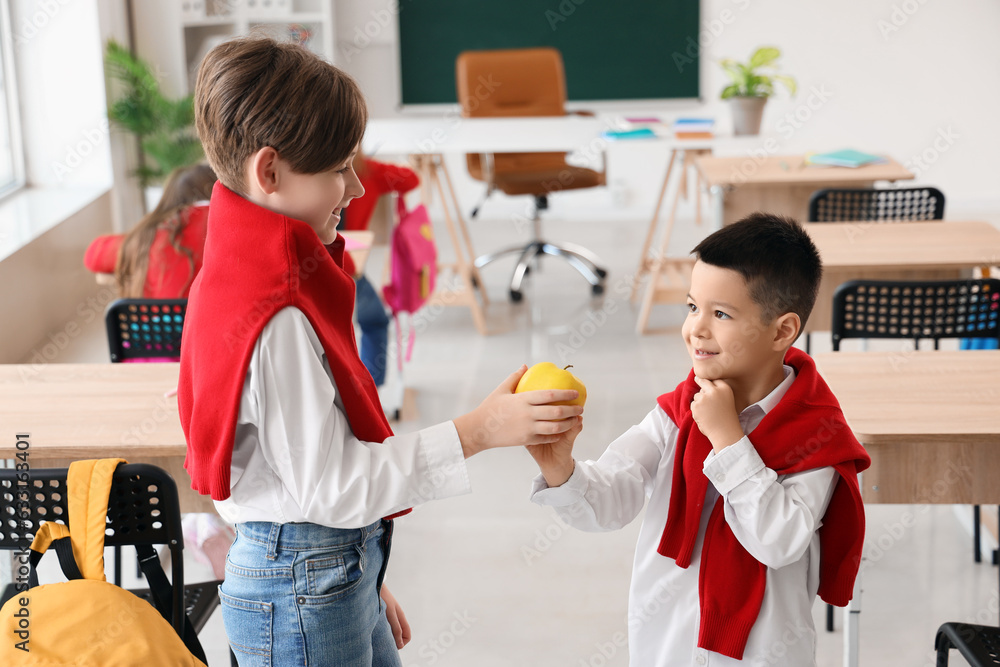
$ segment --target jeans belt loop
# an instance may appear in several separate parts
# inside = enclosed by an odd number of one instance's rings
[[[267,560],[276,560],[277,556],[278,545],[280,537],[281,528],[282,524],[274,522],[273,521],[268,538],[268,542],[266,556]]]

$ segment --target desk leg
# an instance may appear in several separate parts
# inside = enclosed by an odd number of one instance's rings
[[[440,160],[440,168],[441,172],[444,176],[448,191],[450,195],[452,204],[456,213],[457,223],[465,244],[465,249],[468,254],[470,271],[475,283],[474,287],[478,290],[485,306],[489,303],[484,283],[478,269],[475,265],[475,261],[476,255],[473,248],[468,228],[461,213],[456,194],[445,162],[442,156]]]
[[[419,156],[418,160],[429,187],[433,186],[440,197],[449,235],[456,257],[454,272],[462,285],[458,286],[447,295],[441,294],[439,289],[429,302],[446,306],[451,305],[466,306],[470,309],[476,329],[483,335],[488,334],[484,313],[476,294],[477,288],[485,296],[485,288],[476,271],[471,254],[471,244],[464,246],[459,238],[455,221],[452,216],[451,205],[457,206],[457,202],[453,200],[449,202],[439,176],[438,168],[443,169],[443,157],[439,155]],[[458,217],[468,242],[467,232],[459,212]],[[454,198],[454,189],[450,192]],[[449,178],[448,183],[450,188],[451,183]]]
[[[651,270],[651,261],[648,255],[654,238],[659,216],[671,176],[678,149],[672,147],[666,171],[644,242],[641,250],[638,268],[633,279],[630,301],[634,302],[637,296],[639,283],[644,274]]]
[[[676,212],[680,198],[680,190],[675,192],[670,214],[663,234],[658,252],[653,262],[650,278],[643,299],[637,324],[637,331],[640,335],[645,333],[653,304],[657,301],[660,280],[664,267],[667,262],[667,252],[676,216]]]
[[[844,667],[859,667],[859,632],[861,609],[861,594],[862,590],[861,581],[865,563],[864,558],[855,581],[853,596],[851,602],[844,608]]]
[[[723,186],[717,185],[712,185],[709,190],[711,200],[713,220],[713,232],[722,229],[724,222],[724,206],[725,195]]]

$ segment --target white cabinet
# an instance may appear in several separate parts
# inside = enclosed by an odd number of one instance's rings
[[[141,57],[151,63],[158,73],[164,91],[170,96],[180,96],[193,92],[197,69],[206,53],[216,45],[232,37],[253,32],[262,32],[282,41],[294,41],[302,43],[328,61],[335,63],[335,34],[333,0],[142,0],[133,3],[136,50]]]

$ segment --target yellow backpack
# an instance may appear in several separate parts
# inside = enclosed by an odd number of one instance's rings
[[[104,459],[73,462],[70,467],[67,482],[69,526],[48,521],[38,529],[30,548],[30,572],[23,562],[23,556],[15,555],[15,564],[19,564],[17,591],[0,610],[0,665],[23,665],[95,667],[205,667],[206,658],[193,630],[187,622],[186,645],[169,621],[169,611],[159,610],[142,598],[105,580],[103,555],[108,501],[114,470],[123,459]],[[35,569],[42,555],[51,546],[55,548],[62,568],[69,581],[38,586]],[[170,600],[169,584],[157,558],[148,558],[142,566],[156,601]],[[30,502],[30,486],[14,488],[15,500]],[[29,586],[22,583],[25,575],[30,578]]]

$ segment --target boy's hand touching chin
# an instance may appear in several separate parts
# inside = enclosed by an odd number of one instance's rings
[[[695,380],[701,389],[694,397],[691,404],[692,416],[701,432],[709,439],[716,453],[742,439],[744,435],[735,406],[735,399],[732,389],[725,381],[703,379],[695,376]]]

